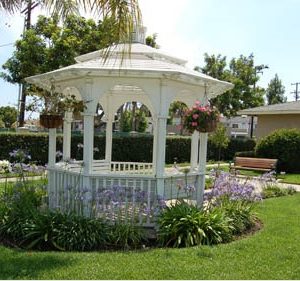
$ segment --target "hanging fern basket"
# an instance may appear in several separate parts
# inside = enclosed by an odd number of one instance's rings
[[[63,117],[60,115],[41,114],[40,117],[40,125],[46,128],[59,128],[63,123]]]

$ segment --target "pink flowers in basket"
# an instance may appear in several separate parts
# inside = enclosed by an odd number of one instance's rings
[[[216,128],[217,122],[219,121],[220,115],[219,111],[214,107],[210,106],[209,104],[205,105],[201,105],[199,101],[196,101],[193,107],[192,108],[187,110],[184,117],[184,126],[188,131],[192,133],[196,130],[200,132],[211,132],[215,130]]]

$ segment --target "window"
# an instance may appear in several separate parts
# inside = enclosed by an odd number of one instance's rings
[[[232,124],[232,128],[238,128],[239,127],[238,124]]]

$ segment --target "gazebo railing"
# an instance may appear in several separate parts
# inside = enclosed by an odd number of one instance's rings
[[[104,160],[94,160],[92,166],[92,173],[109,173],[126,174],[130,174],[149,175],[153,174],[153,163],[135,162],[111,162],[111,164]],[[74,161],[70,163],[65,162],[57,163],[55,167],[65,170],[77,172],[81,172],[83,165],[83,161]]]
[[[164,190],[162,197],[158,196],[157,185],[157,178],[153,175],[141,175],[113,173],[107,174],[94,173],[87,176],[80,172],[65,169],[49,168],[48,173],[49,180],[48,185],[49,205],[51,209],[58,209],[63,212],[68,212],[70,211],[87,216],[105,218],[114,221],[120,219],[127,222],[131,221],[148,226],[152,226],[156,219],[155,215],[160,207],[161,199],[167,200],[166,203],[175,201],[180,198],[196,199],[197,188],[199,177],[205,176],[198,173],[185,174],[183,173],[173,174],[172,176],[164,175]]]
[[[113,173],[117,173],[136,174],[148,174],[148,175],[153,173],[153,165],[152,163],[134,162],[112,162],[111,165],[111,170]]]
[[[51,209],[57,209],[63,212],[68,212],[70,211],[87,216],[105,218],[113,221],[117,220],[130,221],[147,226],[152,226],[155,219],[155,212],[158,207],[156,180],[154,176],[114,175],[97,174],[91,175],[87,178],[82,174],[68,170],[48,169],[49,181],[48,189],[49,201],[49,205]]]

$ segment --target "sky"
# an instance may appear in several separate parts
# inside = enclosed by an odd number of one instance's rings
[[[264,70],[257,85],[266,88],[271,79],[277,74],[282,81],[286,91],[286,95],[289,101],[294,100],[294,96],[291,92],[295,90],[295,86],[290,84],[300,81],[300,75],[298,69],[300,65],[300,21],[298,16],[300,9],[300,0],[182,0],[139,0],[143,18],[143,22],[147,29],[147,36],[157,32],[157,42],[161,50],[170,54],[188,60],[187,67],[204,66],[204,53],[226,56],[228,62],[234,57],[254,55],[255,65],[265,64],[270,67]],[[0,11],[0,68],[14,51],[14,47],[11,43],[15,42],[20,36],[23,30],[24,18],[18,14],[12,16]],[[18,87],[10,84],[0,78],[0,106],[13,106],[17,104],[18,94]],[[40,10],[36,9],[34,13],[35,20]]]

